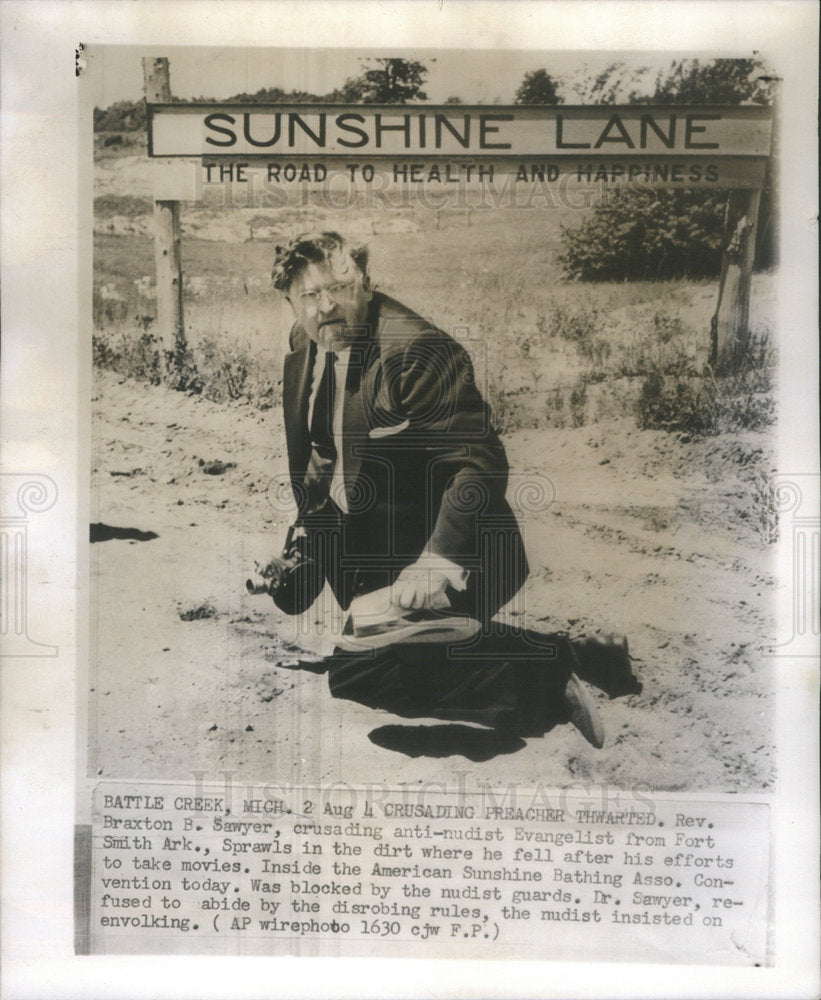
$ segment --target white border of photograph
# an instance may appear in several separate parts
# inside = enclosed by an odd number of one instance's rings
[[[814,997],[818,990],[817,660],[786,656],[776,660],[779,780],[774,796],[775,966],[755,969],[521,962],[79,957],[73,955],[72,856],[77,738],[86,721],[77,714],[76,670],[87,654],[76,611],[88,597],[82,553],[88,529],[86,472],[89,441],[82,414],[89,390],[90,346],[80,334],[80,317],[90,316],[90,288],[80,280],[81,263],[90,252],[90,229],[79,226],[81,204],[90,204],[91,121],[81,119],[74,66],[77,45],[241,45],[510,49],[673,50],[744,56],[757,49],[783,73],[782,214],[779,329],[790,349],[781,351],[778,473],[803,476],[817,493],[817,135],[816,131],[818,5],[806,2],[559,2],[313,2],[180,0],[58,3],[4,1],[2,5],[2,354],[3,471],[45,474],[56,484],[60,498],[29,531],[28,570],[31,635],[58,646],[56,657],[4,659],[2,701],[3,763],[2,789],[3,995],[10,998],[270,997]],[[789,616],[790,593],[784,593],[782,613]]]

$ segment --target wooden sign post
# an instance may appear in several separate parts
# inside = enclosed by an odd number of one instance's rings
[[[178,201],[155,201],[153,213],[156,281],[157,287],[157,323],[170,373],[178,368],[186,346],[183,312],[180,205]],[[158,102],[171,103],[169,68],[168,58],[143,58],[144,94],[147,104]]]
[[[740,366],[750,338],[749,321],[750,292],[756,242],[757,222],[761,193],[760,189],[730,191],[725,220],[725,245],[723,253],[717,305],[712,322],[710,362],[715,372],[726,373]]]

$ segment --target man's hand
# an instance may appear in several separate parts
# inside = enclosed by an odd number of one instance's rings
[[[450,601],[445,592],[449,579],[442,571],[423,567],[416,563],[403,570],[393,585],[394,600],[404,609],[426,609],[441,610],[450,606]]]

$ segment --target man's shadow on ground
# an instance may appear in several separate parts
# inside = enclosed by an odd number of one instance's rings
[[[158,538],[158,534],[152,531],[144,531],[136,528],[112,526],[99,522],[90,524],[89,541],[95,543],[113,540],[148,541]]]
[[[371,742],[380,747],[414,758],[422,757],[441,758],[459,755],[477,763],[485,762],[495,757],[517,752],[526,746],[525,740],[519,735],[457,723],[440,723],[412,725],[390,724],[375,728],[367,735]]]

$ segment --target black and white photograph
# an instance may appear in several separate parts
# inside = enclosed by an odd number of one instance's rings
[[[69,648],[75,664],[58,689],[72,708],[67,806],[60,819],[72,843],[62,905],[71,915],[66,944],[75,961],[204,961],[315,959],[447,961],[508,996],[504,966],[571,962],[620,970],[685,968],[698,996],[725,970],[743,995],[789,995],[783,962],[817,945],[817,914],[784,834],[807,775],[796,755],[813,743],[805,701],[817,685],[819,521],[815,403],[815,261],[795,263],[806,237],[796,199],[815,152],[795,135],[796,74],[786,54],[789,32],[740,32],[734,43],[711,44],[709,31],[665,37],[660,14],[651,33],[584,36],[585,16],[603,5],[510,4],[522,21],[515,41],[492,29],[500,4],[476,4],[488,17],[472,41],[410,25],[411,10],[457,23],[448,5],[396,4],[397,31],[352,30],[363,4],[308,5],[328,23],[312,34],[297,16],[288,34],[213,33],[226,9],[186,37],[187,6],[172,2],[169,31],[91,32],[71,44],[79,120],[63,122],[76,144],[75,358],[54,349],[63,316],[20,357],[39,367],[20,440],[39,441],[38,414],[61,400],[69,478],[49,455],[61,446],[11,447],[4,471],[4,638],[15,692],[26,668],[46,689]],[[50,519],[73,525],[75,590],[48,587],[61,545],[42,561],[41,532]],[[47,307],[49,261],[21,279],[22,241],[3,265],[30,310]],[[787,899],[816,918],[796,942],[781,924]],[[545,12],[563,7],[580,27],[561,39]],[[71,641],[49,629],[45,608],[71,615]],[[33,966],[18,973],[18,996],[38,977]],[[292,5],[263,2],[260,24]],[[435,990],[431,970],[405,986]],[[732,28],[732,4],[709,6]],[[546,992],[519,979],[519,995]],[[796,26],[814,20],[795,3]],[[59,392],[61,363],[74,373]]]
[[[777,201],[771,154],[775,74],[762,58],[565,53],[434,51],[383,55],[323,50],[211,53],[182,50],[152,59],[130,51],[88,49],[84,56],[110,89],[94,112],[94,203],[90,775],[160,779],[223,771],[293,781],[442,781],[458,767],[488,781],[562,786],[578,780],[665,790],[762,791],[773,782],[773,554],[779,501],[775,477]],[[160,73],[168,102],[215,97],[236,110],[152,108],[152,154],[185,149],[183,134],[202,144],[203,160],[152,161],[141,89]],[[196,200],[176,200],[166,234],[157,231],[151,184],[164,168],[189,173]],[[560,133],[553,156],[533,155],[547,130]],[[158,252],[173,258],[173,274],[153,268]],[[420,162],[390,157],[411,146]]]
[[[419,866],[434,848],[412,848],[405,839],[496,837],[496,827],[395,828],[387,852],[413,864],[381,865],[381,826],[363,835],[358,819],[511,818],[510,837],[557,843],[539,824],[589,815],[591,806],[541,808],[549,789],[620,787],[628,811],[592,810],[603,821],[666,825],[656,808],[636,810],[644,794],[766,791],[773,786],[773,575],[780,492],[775,478],[777,202],[772,136],[777,76],[763,58],[562,53],[520,52],[475,52],[255,51],[152,54],[89,48],[82,56],[107,87],[141,79],[145,97],[95,103],[89,777],[225,784],[225,795],[174,795],[173,802],[214,802],[210,832],[254,832],[257,819],[235,821],[234,784],[264,787],[269,813],[285,802],[325,844],[222,840],[220,857],[283,846],[333,855],[322,875],[403,876],[403,895],[433,894],[430,919],[474,912],[480,938],[513,948],[523,902],[540,903],[540,924],[600,922],[620,852],[495,849],[478,857],[539,863],[534,867]],[[357,938],[356,923],[281,921],[280,907],[339,915],[349,910],[299,898],[354,890],[329,880],[286,885],[253,879],[200,884],[202,910],[249,891],[262,910],[229,922],[231,949],[308,948],[299,938]],[[621,847],[710,848],[710,854],[625,852],[625,863],[651,869],[627,884],[688,888],[695,868],[737,867],[720,837],[628,831]],[[118,815],[130,796],[98,789],[94,846],[126,851],[150,841],[123,831],[177,831],[171,820]],[[658,924],[658,906],[686,928],[702,906],[697,895],[636,893],[624,917],[620,899],[606,915],[619,928]],[[448,932],[445,923],[422,923],[419,905],[379,900],[351,912],[411,919],[362,922],[362,933],[396,942]],[[543,880],[545,870],[556,883],[587,886],[580,896],[545,888],[511,889],[498,922],[464,902],[484,893],[483,880]],[[105,892],[91,918],[91,950],[122,948],[125,899]],[[751,906],[738,933],[738,962],[766,962],[761,914]],[[308,792],[297,807],[271,787],[361,788],[364,782],[386,791],[386,802]],[[765,808],[748,819],[751,869],[762,871],[767,821]],[[685,960],[729,962],[723,947],[694,938]],[[199,925],[152,915],[147,930],[200,931]],[[373,867],[348,863],[359,835],[375,850]],[[674,812],[676,826],[723,825],[718,817]],[[613,834],[584,828],[573,842],[614,845]],[[97,868],[102,887],[141,888],[139,876],[113,881]],[[474,862],[472,847],[446,848],[444,859]],[[489,788],[498,807],[459,799]],[[562,932],[552,934],[548,955],[566,955]],[[260,874],[299,872],[290,858]],[[255,814],[257,796],[244,793],[243,813]]]

